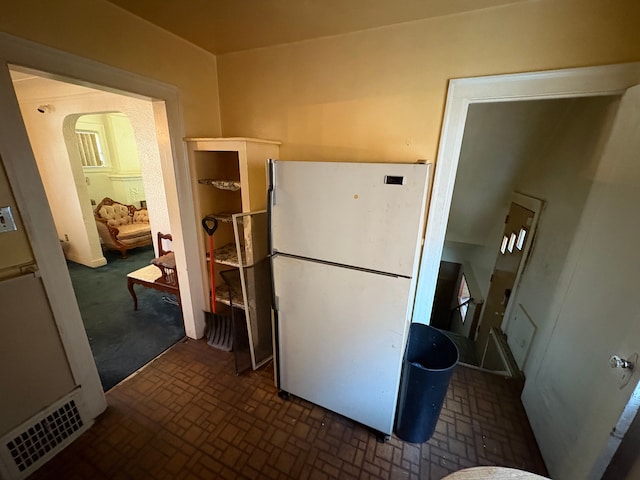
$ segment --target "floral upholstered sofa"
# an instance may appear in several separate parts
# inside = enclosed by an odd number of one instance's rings
[[[123,258],[127,258],[127,250],[152,244],[152,238],[147,209],[143,208],[139,209],[132,205],[126,205],[105,197],[97,206],[94,211],[97,228],[104,248],[120,251]]]

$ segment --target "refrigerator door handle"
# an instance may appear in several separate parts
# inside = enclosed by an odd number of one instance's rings
[[[275,190],[276,186],[275,163],[275,159],[268,159],[268,176],[269,180],[268,197],[268,201],[270,205],[276,205],[276,195]]]
[[[354,266],[354,265],[343,264],[334,262],[301,256],[288,253],[282,253],[275,249],[271,249],[272,259],[276,254],[285,257],[313,263],[317,263],[352,270],[360,271],[383,276],[397,278],[411,278],[411,277],[391,272],[387,272]]]
[[[267,233],[268,251],[270,256],[273,256],[275,252],[273,248],[272,239],[273,241],[272,224],[273,206],[275,203],[275,161],[272,159],[268,159],[267,162],[268,186],[267,191]],[[273,278],[272,283],[273,285]]]

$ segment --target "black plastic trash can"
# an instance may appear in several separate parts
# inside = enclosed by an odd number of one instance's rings
[[[403,363],[395,428],[396,435],[402,440],[413,443],[422,443],[428,441],[433,435],[446,394],[451,376],[458,361],[459,355],[456,345],[443,333],[428,325],[411,323],[406,353]]]

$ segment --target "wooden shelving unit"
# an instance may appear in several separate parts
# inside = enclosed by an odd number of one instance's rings
[[[243,270],[243,266],[250,267],[265,256],[266,224],[263,220],[255,221],[251,215],[236,216],[234,229],[233,215],[265,210],[267,206],[267,159],[278,158],[280,142],[247,138],[230,138],[186,138],[192,175],[192,185],[197,218],[201,220],[206,216],[213,216],[218,222],[218,227],[213,236],[214,243],[215,297],[217,303],[231,306],[245,311],[250,339],[264,338],[264,332],[260,332],[256,322],[249,318],[265,312],[246,312],[252,304],[255,311],[255,297],[260,295],[252,269]],[[210,294],[210,282],[207,264],[209,260],[207,233],[203,229],[200,238],[202,277],[203,288],[208,299]],[[252,349],[252,361],[255,369],[256,360]],[[237,275],[228,271],[237,269]],[[224,279],[220,272],[225,272]]]

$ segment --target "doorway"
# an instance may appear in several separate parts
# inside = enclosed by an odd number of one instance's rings
[[[184,323],[187,335],[192,338],[201,338],[205,328],[203,313],[206,303],[200,275],[200,254],[198,246],[199,224],[194,215],[194,204],[186,149],[181,141],[185,136],[180,88],[155,80],[9,35],[1,35],[0,48],[3,65],[0,72],[0,113],[4,121],[0,134],[3,149],[2,160],[17,207],[25,219],[24,227],[29,239],[34,259],[37,264],[74,383],[79,387],[78,394],[86,408],[87,418],[95,418],[106,409],[106,400],[90,347],[59,243],[55,226],[18,105],[9,71],[9,65],[28,66],[42,72],[52,72],[47,78],[71,78],[76,85],[104,85],[110,92],[132,92],[139,97],[151,99],[157,128],[163,129],[158,135],[162,167],[156,182],[164,184],[180,288]]]
[[[131,250],[127,259],[103,249],[92,212],[104,197],[112,197],[119,202],[149,212],[151,231],[149,238],[155,238],[157,232],[170,233],[168,210],[163,183],[157,181],[162,172],[153,105],[151,101],[49,78],[39,72],[12,70],[11,74],[19,104],[67,263],[76,296],[103,388],[107,390],[133,373],[183,337],[185,330],[180,308],[175,301],[166,302],[159,292],[147,289],[139,293],[140,308],[134,312],[133,301],[126,288],[126,274],[149,264],[157,254],[157,245]]]
[[[591,218],[614,221],[615,215],[595,206],[600,204],[608,206],[634,183],[635,173],[620,177],[610,176],[614,172],[631,171],[636,162],[632,162],[629,153],[635,151],[636,136],[630,133],[637,120],[630,122],[637,100],[635,95],[626,96],[627,90],[640,82],[640,64],[624,65],[453,81],[450,87],[437,168],[414,314],[414,319],[430,309],[428,298],[432,297],[451,204],[463,134],[471,107],[487,102],[563,98],[609,95],[615,96],[603,119],[603,130],[596,135],[563,150],[568,153],[578,151],[584,156],[581,163],[575,167],[581,178],[593,182],[588,198],[579,212],[557,209],[555,222],[549,222],[551,200],[547,202],[544,214],[545,223],[564,222],[569,231],[555,236],[549,235],[543,246],[542,225],[533,247],[533,259],[542,260],[534,276],[533,265],[527,265],[528,281],[537,280],[538,296],[547,295],[547,301],[530,302],[526,299],[518,303],[519,310],[513,315],[528,317],[539,326],[525,369],[529,375],[523,395],[523,401],[551,474],[564,477],[599,478],[615,450],[604,446],[616,440],[609,436],[633,388],[620,392],[611,384],[617,373],[607,371],[598,359],[585,355],[584,348],[576,353],[584,343],[583,337],[566,338],[570,332],[576,333],[574,320],[562,325],[561,321],[573,312],[562,308],[570,301],[572,310],[581,309],[581,314],[573,320],[587,316],[591,327],[605,328],[606,334],[596,338],[601,349],[604,339],[623,342],[623,350],[628,350],[631,338],[606,328],[602,315],[595,315],[596,299],[585,294],[587,285],[599,285],[617,298],[621,292],[607,282],[598,284],[596,280],[603,270],[579,279],[585,283],[579,288],[571,271],[577,266],[584,270],[593,263],[602,261],[608,255],[594,254],[586,256],[580,245],[587,245],[588,231],[604,233],[598,239],[617,230],[624,231],[636,224],[609,223],[606,229],[589,227]],[[567,403],[564,397],[578,386],[588,386],[596,367],[600,381],[609,385],[605,394],[599,386],[578,401]],[[569,268],[555,275],[559,282],[545,281],[545,267],[564,260]],[[549,175],[545,181],[550,187],[557,178]],[[557,362],[557,356],[572,360],[569,364]],[[598,411],[598,420],[583,413]],[[631,306],[613,304],[614,311]],[[615,393],[616,401],[604,400]],[[626,98],[630,99],[626,109],[622,109]],[[627,270],[628,261],[618,264]],[[580,149],[590,143],[590,151]],[[568,438],[579,439],[580,446]],[[625,433],[616,429],[616,437]],[[625,208],[633,203],[619,203]],[[622,236],[625,242],[633,235]],[[562,327],[561,336],[555,326]],[[561,180],[556,186],[560,192]]]
[[[495,329],[501,329],[506,310],[514,288],[521,265],[524,260],[525,247],[530,243],[535,212],[515,202],[511,202],[505,221],[505,227],[492,273],[485,303],[475,339],[479,357],[487,356],[491,331]]]
[[[471,105],[467,115],[440,266],[458,265],[459,273],[448,300],[449,309],[444,320],[436,318],[435,309],[431,315],[431,323],[448,331],[461,350],[471,352],[466,363],[498,371],[506,375],[521,375],[528,358],[520,358],[519,365],[513,358],[507,330],[512,314],[517,316],[516,327],[524,332],[523,324],[529,320],[509,300],[519,285],[513,283],[527,265],[518,261],[528,253],[534,239],[538,216],[522,219],[508,213],[512,203],[537,213],[541,210],[540,198],[553,202],[543,235],[547,238],[557,235],[569,242],[572,235],[571,221],[563,222],[557,209],[578,216],[591,184],[584,170],[593,145],[585,142],[584,138],[597,138],[612,103],[611,98],[593,98],[484,103]],[[463,281],[469,289],[468,301],[457,293]],[[522,349],[527,352],[535,338],[529,337]],[[558,248],[557,262],[562,263],[562,250]],[[504,227],[508,216],[515,224]],[[586,117],[592,120],[581,122],[576,119]],[[439,273],[437,290],[443,275]],[[499,285],[508,280],[510,285]]]

